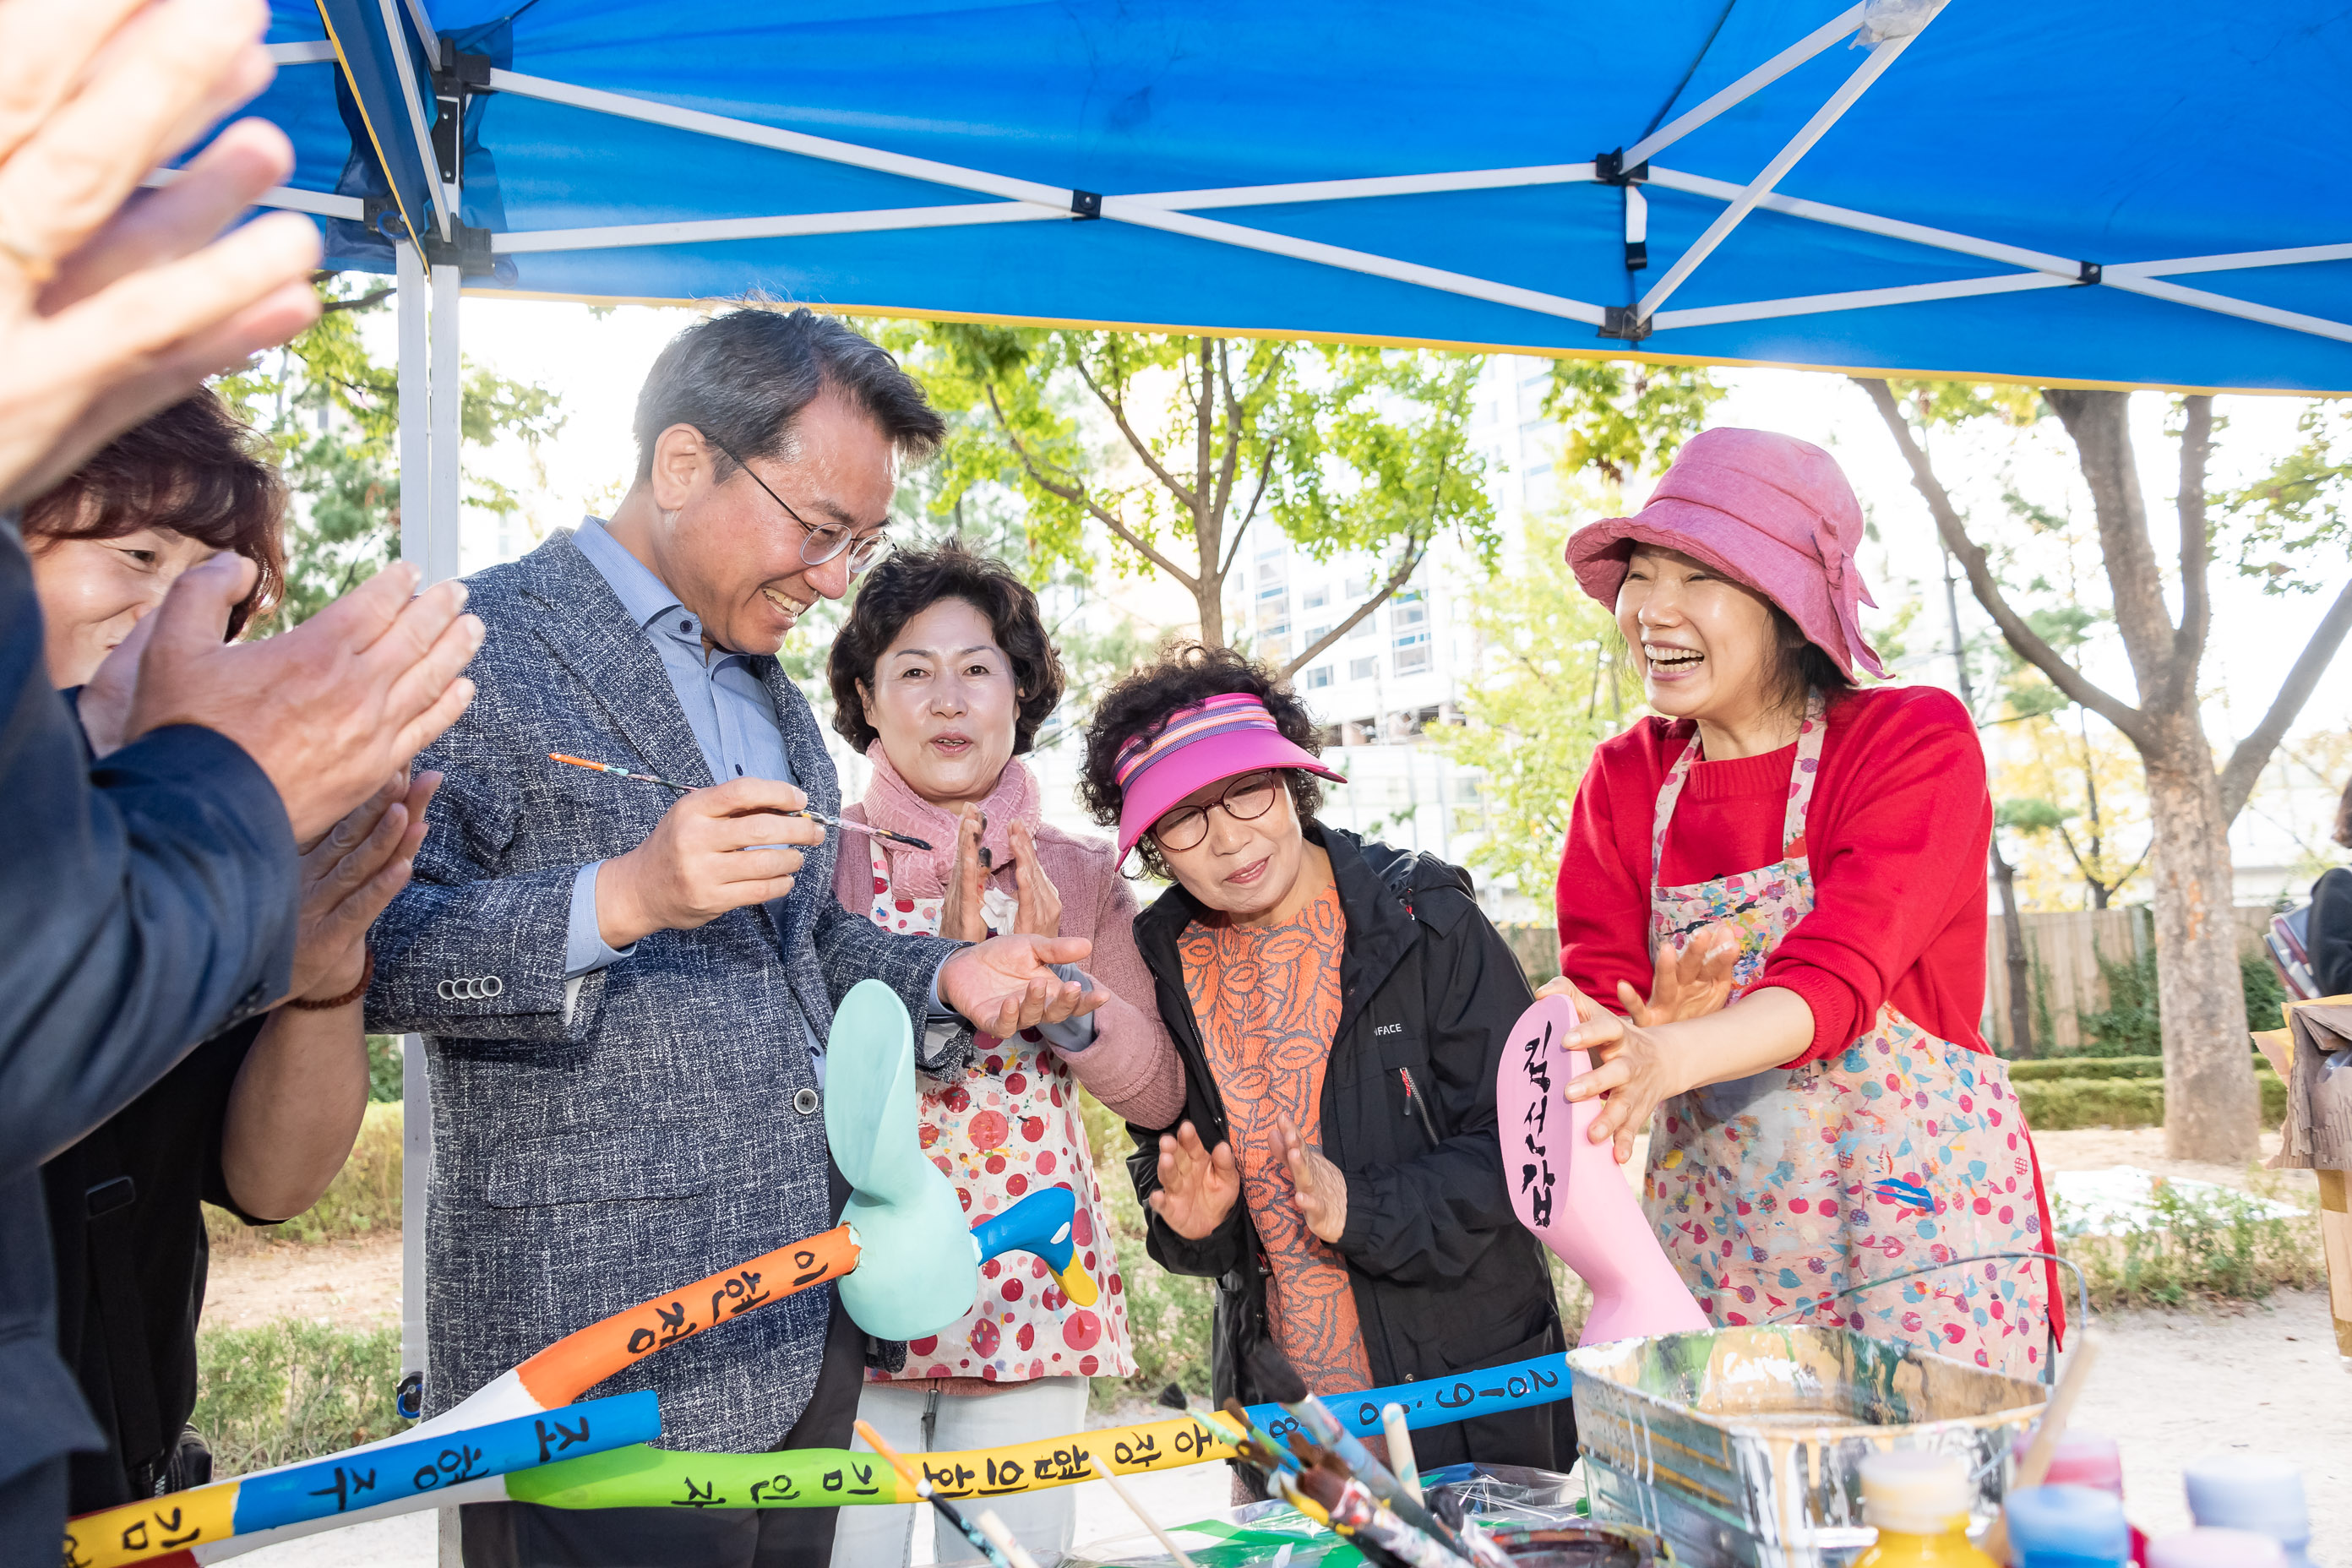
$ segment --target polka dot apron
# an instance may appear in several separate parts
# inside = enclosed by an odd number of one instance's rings
[[[1708,1317],[1719,1325],[1755,1324],[1811,1302],[1790,1321],[1853,1329],[2017,1376],[2041,1377],[2046,1363],[2047,1264],[2020,1260],[1968,1264],[1839,1296],[1844,1287],[1978,1254],[2042,1249],[2043,1234],[2031,1139],[2001,1060],[1931,1036],[1886,1003],[1869,1031],[1830,1058],[1705,1087],[1664,1101],[1653,1131],[1643,1204],[1663,1245]],[[1739,936],[1731,997],[1754,987],[1773,948],[1814,906],[1804,828],[1824,739],[1823,698],[1813,692],[1801,724],[1779,863],[1702,883],[1659,886],[1668,822],[1700,748],[1695,736],[1674,763],[1657,795],[1653,833],[1650,951],[1681,947],[1704,926],[1728,923]]]
[[[982,1264],[980,1296],[972,1311],[940,1332],[912,1342],[899,1380],[971,1378],[1001,1383],[1062,1375],[1128,1376],[1135,1371],[1124,1307],[1124,1283],[1113,1266],[1102,1198],[1078,1106],[1076,1082],[1066,1066],[1033,1029],[1010,1041],[980,1034],[970,1067],[952,1080],[922,1077],[919,1112],[922,1147],[952,1184],[971,1223],[994,1215],[1033,1190],[1068,1185],[1078,1194],[1074,1231],[1084,1267],[1097,1283],[1098,1300],[1090,1309],[1072,1306],[1040,1259],[1014,1252]],[[869,844],[874,891],[869,919],[886,930],[937,934],[945,899],[911,899],[892,893],[882,851]],[[992,933],[1011,927],[1014,905],[992,887],[982,910]]]

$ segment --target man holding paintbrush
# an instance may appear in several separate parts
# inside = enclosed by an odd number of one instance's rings
[[[808,313],[742,310],[692,325],[662,353],[639,397],[637,478],[616,510],[472,580],[471,605],[488,626],[468,716],[419,761],[446,775],[414,881],[377,926],[370,1026],[426,1036],[435,1112],[429,1237],[427,1413],[441,1411],[572,1329],[831,1226],[843,1193],[824,1143],[822,1044],[835,1002],[861,979],[881,978],[907,1003],[928,1070],[960,1068],[970,1031],[923,1031],[925,1016],[956,1013],[996,1036],[1093,1011],[1101,995],[1054,971],[1087,956],[1084,940],[1009,936],[974,945],[884,932],[832,897],[840,790],[814,715],[774,657],[801,616],[880,555],[899,458],[929,453],[944,425],[891,357],[845,326]],[[657,1390],[667,1447],[715,1452],[848,1445],[865,1346],[827,1289],[793,1296],[745,1319],[681,1322],[675,1345],[596,1391]],[[825,1563],[832,1514],[724,1509],[567,1511],[502,1503],[464,1510],[467,1564]]]

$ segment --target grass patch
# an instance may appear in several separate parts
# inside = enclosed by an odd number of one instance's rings
[[[2315,1201],[2288,1189],[2274,1174],[2258,1170],[2251,1173],[2255,1193],[2184,1191],[2172,1183],[2158,1183],[2147,1219],[2118,1236],[2062,1238],[2059,1249],[2084,1269],[2093,1303],[2097,1309],[2177,1307],[2199,1300],[2260,1300],[2275,1289],[2310,1288],[2325,1284],[2326,1275]],[[2303,1211],[2292,1217],[2263,1213],[2262,1199],[2293,1205]],[[2062,1231],[2065,1223],[2062,1201],[2056,1217]]]
[[[381,1235],[398,1235],[401,1229],[403,1109],[398,1102],[369,1104],[361,1131],[345,1165],[312,1208],[276,1226],[250,1227],[226,1213],[207,1206],[204,1212],[208,1237],[215,1250],[226,1254],[247,1253],[287,1242],[310,1244]]]
[[[352,1330],[288,1318],[254,1328],[203,1330],[198,1335],[199,1397],[192,1420],[211,1444],[218,1475],[227,1477],[325,1455],[394,1435],[410,1425],[397,1416],[394,1403],[401,1371],[399,1329]]]

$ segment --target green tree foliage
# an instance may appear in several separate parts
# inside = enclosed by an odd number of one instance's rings
[[[1726,392],[1705,369],[1674,369],[1631,362],[1570,359],[1556,361],[1543,404],[1544,413],[1560,423],[1566,437],[1559,464],[1562,472],[1596,471],[1614,486],[1623,486],[1636,472],[1662,473],[1681,444],[1703,429],[1708,411]]]
[[[2242,521],[2237,549],[2239,570],[2262,581],[2268,592],[2310,593],[2322,584],[2299,563],[2341,562],[2352,546],[2352,522],[2346,514],[2346,493],[2352,489],[2352,412],[2336,403],[2314,403],[2298,421],[2304,443],[2279,461],[2263,479],[2225,497],[2227,507]]]
[[[1627,706],[1621,684],[1625,649],[1612,616],[1581,591],[1562,557],[1568,525],[1557,521],[1528,521],[1522,563],[1486,584],[1474,601],[1470,619],[1486,651],[1487,668],[1461,699],[1465,723],[1430,729],[1430,742],[1456,763],[1484,771],[1487,835],[1468,856],[1474,868],[1511,883],[1540,901],[1557,876],[1575,794],[1593,747],[1621,728]]]
[[[401,493],[397,445],[400,418],[397,367],[373,359],[361,331],[363,318],[391,310],[392,290],[340,275],[322,275],[316,284],[325,309],[320,321],[293,342],[219,380],[215,387],[241,415],[268,434],[296,500],[287,528],[288,592],[271,629],[290,628],[397,557]],[[540,444],[560,432],[566,419],[557,392],[469,365],[464,370],[460,428],[466,445],[486,449],[511,437],[535,457]],[[467,474],[464,504],[505,517],[520,509],[521,496],[492,478]]]
[[[1117,569],[1171,576],[1194,599],[1203,642],[1227,644],[1224,586],[1251,522],[1263,515],[1315,560],[1361,551],[1385,562],[1369,594],[1311,647],[1259,648],[1287,673],[1321,653],[1411,577],[1438,534],[1452,531],[1490,565],[1499,544],[1480,459],[1464,432],[1482,360],[1431,353],[1202,337],[934,323],[884,331],[942,408],[986,417],[958,423],[939,462],[941,504],[951,506],[975,486],[1000,484],[1024,502],[1024,540],[1033,581],[1058,568],[1093,572],[1097,539],[1107,532]]]

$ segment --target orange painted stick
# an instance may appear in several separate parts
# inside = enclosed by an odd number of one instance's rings
[[[852,1271],[860,1253],[845,1224],[814,1237],[790,1245],[607,1318],[561,1339],[518,1366],[515,1373],[526,1390],[547,1409],[572,1404],[590,1388],[649,1354],[758,1307]]]

